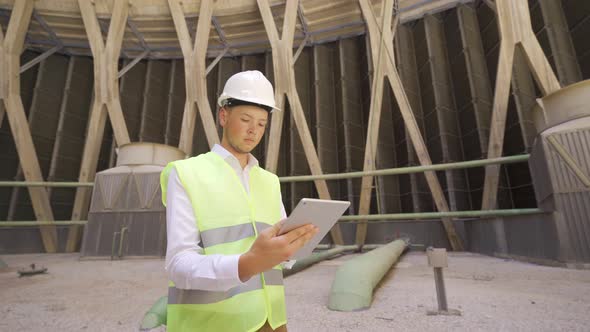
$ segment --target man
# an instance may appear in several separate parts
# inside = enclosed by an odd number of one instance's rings
[[[162,197],[167,209],[167,237],[166,269],[170,279],[167,322],[168,331],[286,331],[286,316],[281,264],[311,239],[318,231],[317,226],[307,225],[279,236],[280,220],[285,219],[285,211],[281,201],[280,186],[277,176],[260,168],[257,160],[249,153],[257,146],[265,132],[270,112],[276,111],[273,88],[270,82],[258,71],[244,71],[229,78],[219,99],[219,119],[223,132],[221,145],[215,145],[211,152],[191,158],[170,163],[161,174]]]

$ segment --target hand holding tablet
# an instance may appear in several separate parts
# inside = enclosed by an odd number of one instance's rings
[[[303,198],[292,212],[290,216],[283,222],[279,231],[279,235],[287,233],[292,230],[307,224],[312,224],[319,228],[319,232],[304,246],[293,255],[290,259],[301,259],[311,254],[314,249],[348,208],[351,202],[345,201],[327,200]]]

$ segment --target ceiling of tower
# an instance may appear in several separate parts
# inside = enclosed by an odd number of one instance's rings
[[[148,58],[183,58],[167,0],[129,0],[129,14],[121,54],[125,58],[134,58],[143,53]],[[208,46],[208,56],[213,57],[227,50],[228,55],[248,54],[262,52],[270,48],[263,22],[255,0],[219,0],[215,2]],[[44,51],[59,47],[59,52],[74,55],[91,55],[89,44],[77,0],[35,0],[33,14],[25,42],[28,49]],[[322,43],[365,33],[365,26],[357,0],[300,0],[295,33],[294,47],[298,47],[301,43],[312,44]],[[428,13],[438,12],[472,0],[399,0],[400,21],[405,22],[419,18]],[[103,36],[106,41],[114,0],[93,0]],[[192,39],[194,40],[200,5],[200,1],[192,0],[184,0],[181,4]],[[270,1],[271,10],[274,15],[276,26],[281,31],[285,9],[285,0]],[[6,30],[14,0],[0,0],[0,25]],[[380,12],[381,0],[371,0],[376,12]]]

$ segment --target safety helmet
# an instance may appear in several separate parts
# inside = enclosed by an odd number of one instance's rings
[[[281,111],[275,105],[274,92],[272,84],[269,81],[260,71],[253,70],[240,72],[235,74],[228,79],[225,85],[222,93],[219,97],[217,102],[220,107],[229,106],[233,106],[245,104],[252,104],[257,105],[271,112],[275,110]]]

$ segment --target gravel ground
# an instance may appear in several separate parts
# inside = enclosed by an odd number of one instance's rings
[[[462,316],[427,316],[426,311],[437,308],[432,269],[427,267],[425,253],[412,252],[405,255],[376,290],[372,307],[365,311],[346,313],[329,311],[326,306],[332,279],[338,266],[355,255],[348,255],[320,263],[285,280],[290,331],[520,331],[590,331],[590,271],[547,267],[467,253],[451,253],[445,275],[449,307],[460,310]],[[166,280],[163,270],[163,259],[132,259],[120,261],[79,261],[76,254],[40,254],[36,255],[11,255],[0,257],[9,266],[0,270],[0,331],[137,331],[141,318],[154,301],[166,293]],[[16,270],[31,263],[49,268],[49,274],[18,278]]]

